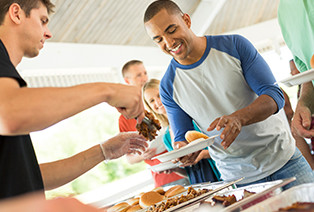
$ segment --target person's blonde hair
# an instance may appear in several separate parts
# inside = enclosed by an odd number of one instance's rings
[[[144,92],[148,89],[155,89],[159,90],[160,81],[156,79],[150,79],[143,87],[143,98],[144,104],[146,108],[148,111],[153,113],[156,118],[160,121],[162,126],[165,127],[169,126],[169,122],[166,116],[162,114],[159,114],[155,112],[154,111],[150,106],[146,100],[144,96]]]

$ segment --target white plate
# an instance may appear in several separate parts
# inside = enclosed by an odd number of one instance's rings
[[[281,83],[289,87],[296,85],[297,85],[314,80],[314,69],[310,69],[310,70],[300,73],[284,79],[277,82],[276,83],[276,84]]]
[[[179,167],[181,163],[180,162],[176,163],[172,163],[171,161],[167,161],[167,162],[162,163],[149,167],[153,172],[161,172],[166,170],[173,169]]]
[[[216,135],[206,139],[200,138],[179,149],[174,150],[157,156],[151,159],[157,159],[161,161],[162,162],[164,162],[176,159],[194,152],[201,150],[206,147],[211,146],[214,142],[214,138],[220,135]]]

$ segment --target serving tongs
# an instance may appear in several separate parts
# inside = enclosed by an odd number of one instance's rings
[[[144,130],[146,124],[148,131],[147,130],[144,135],[143,133],[142,135],[150,140],[150,141],[154,139],[156,135],[156,132],[162,128],[156,124],[156,123],[151,120],[146,116],[145,116],[141,124],[137,124],[136,127],[140,133],[140,135],[143,128]],[[145,135],[146,134],[146,137]]]

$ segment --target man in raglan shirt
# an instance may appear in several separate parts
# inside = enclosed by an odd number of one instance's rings
[[[275,80],[269,67],[251,43],[240,35],[213,36],[205,36],[199,37],[192,33],[190,16],[182,11],[172,0],[158,0],[149,5],[144,16],[144,25],[148,34],[163,52],[172,56],[173,58],[161,82],[160,93],[162,101],[166,109],[171,126],[173,130],[176,142],[186,143],[184,135],[188,130],[193,130],[192,120],[198,125],[202,132],[210,136],[216,134],[221,134],[209,148],[210,155],[214,159],[223,180],[228,180],[245,177],[238,185],[242,185],[263,182],[292,177],[296,177],[296,181],[287,185],[285,189],[295,185],[314,181],[314,176],[310,167],[298,149],[295,148],[295,141],[292,136],[283,110],[284,100],[283,95],[279,87],[274,84]],[[198,153],[194,153],[191,157],[181,157],[180,162],[187,163],[194,160]]]

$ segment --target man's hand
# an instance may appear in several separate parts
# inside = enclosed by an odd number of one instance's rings
[[[144,160],[149,160],[156,155],[157,148],[150,148],[152,149],[147,149],[146,151],[142,153],[142,158],[143,156]]]
[[[226,149],[231,145],[238,135],[240,133],[242,126],[240,119],[235,116],[230,115],[228,116],[223,116],[216,119],[212,122],[207,130],[207,131],[211,131],[215,129],[215,127],[218,132],[221,128],[224,128],[220,136],[221,139],[223,139],[221,145]]]
[[[144,105],[143,105],[141,89],[139,87],[135,86],[126,85],[120,84],[111,84],[112,86],[112,94],[107,102],[109,104],[114,107],[116,107],[119,112],[125,117],[128,119],[134,118],[138,118],[137,119],[140,124],[141,122],[144,117]]]
[[[291,123],[292,132],[293,134],[297,134],[302,137],[309,138],[314,137],[314,131],[313,127],[311,130],[311,121],[312,117],[311,117],[314,112],[314,106],[313,102],[314,96],[314,88],[312,82],[308,82],[301,85],[301,89],[300,98],[297,104],[294,116]]]
[[[135,153],[142,154],[143,150],[144,152],[148,146],[144,137],[140,135],[136,132],[128,132],[126,133],[119,133],[119,134],[100,144],[101,147],[105,158],[106,160],[115,159],[127,154]]]
[[[311,116],[311,112],[308,107],[301,105],[303,104],[298,104],[295,111],[294,116],[291,123],[291,129],[293,134],[296,134],[302,137],[309,138],[314,137],[314,129],[313,124],[311,129],[311,123],[313,118]]]
[[[195,164],[195,161],[196,159],[199,155],[201,151],[197,151],[197,152],[192,153],[177,159],[174,161],[172,162],[180,162],[183,163],[179,166],[182,167],[191,166]],[[174,145],[174,149],[178,149],[182,147],[187,145],[187,143],[182,141],[178,141],[180,142],[175,142]]]

